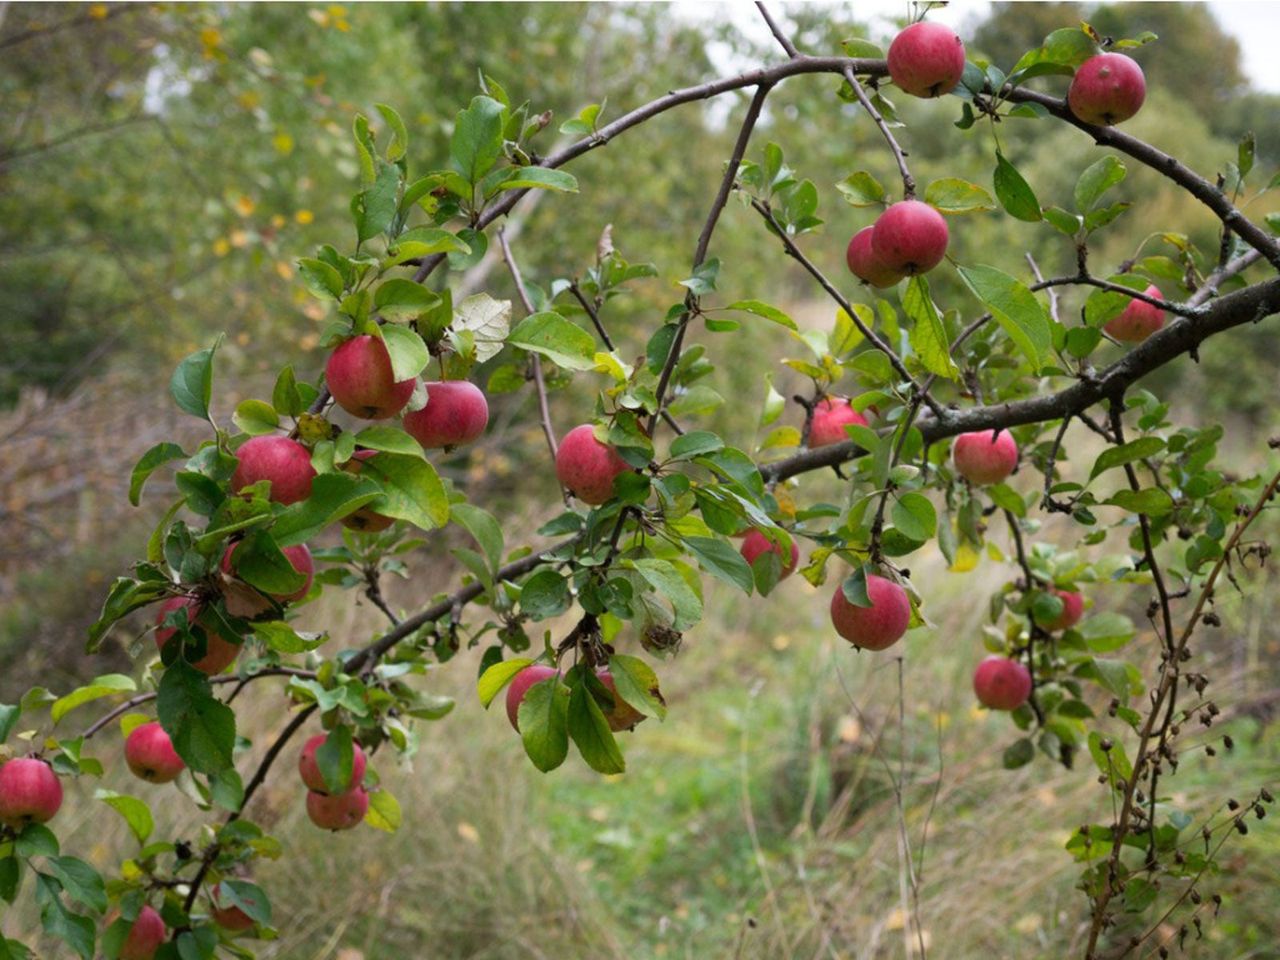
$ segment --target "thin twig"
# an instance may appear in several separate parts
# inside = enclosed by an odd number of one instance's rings
[[[844,79],[848,82],[860,104],[876,124],[894,156],[903,184],[904,200],[914,199],[915,195],[916,183],[907,165],[906,155],[892,133],[883,117],[867,95],[858,79],[852,66],[846,66],[842,72]]]
[[[774,19],[762,0],[757,0],[756,6],[774,37],[790,58],[799,58],[801,54],[794,44]]]

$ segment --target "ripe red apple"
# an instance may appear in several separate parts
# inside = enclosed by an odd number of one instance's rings
[[[378,513],[366,506],[343,518],[340,523],[349,528],[366,532],[379,532],[388,528],[394,523],[394,519]],[[357,450],[342,468],[357,475],[362,471],[362,462],[376,455],[377,451],[371,450]]]
[[[135,776],[153,783],[167,783],[176,779],[186,765],[174,749],[170,738],[159,723],[153,721],[134,728],[126,739],[124,751],[127,764]]]
[[[1104,327],[1105,331],[1117,340],[1130,343],[1142,342],[1164,326],[1164,313],[1159,307],[1139,299],[1132,299],[1123,312],[1106,323]],[[1149,285],[1144,294],[1156,298],[1163,298],[1162,292],[1156,285]]]
[[[1075,625],[1082,617],[1084,606],[1084,599],[1082,594],[1078,592],[1061,590],[1055,588],[1051,592],[1063,602],[1063,610],[1055,620],[1040,625],[1046,630],[1053,632],[1067,629]]]
[[[275,599],[284,603],[302,599],[309,591],[313,581],[314,571],[314,563],[308,547],[304,544],[281,547],[281,552],[289,561],[295,571],[305,576],[305,583],[300,589],[289,594],[270,594]],[[224,553],[221,563],[222,572],[231,575],[234,571],[232,555],[236,545],[230,543]]]
[[[876,651],[885,649],[897,642],[908,628],[911,616],[910,602],[905,590],[898,584],[883,577],[872,574],[867,577],[867,593],[871,607],[856,606],[847,600],[841,587],[837,586],[831,602],[830,614],[837,633],[856,647]]]
[[[308,791],[306,802],[307,813],[312,822],[321,828],[336,831],[354,828],[361,823],[369,806],[369,797],[367,791],[360,785],[345,793],[330,795],[313,791]]]
[[[1113,125],[1133,117],[1142,106],[1145,98],[1145,80],[1142,70],[1135,60],[1120,53],[1102,53],[1087,60],[1077,69],[1070,86],[1067,99],[1072,114],[1085,122],[1103,125]]]
[[[9,760],[0,766],[0,822],[20,831],[29,823],[44,823],[51,819],[58,811],[62,803],[63,793],[60,782],[48,763],[33,757],[23,757]]]
[[[925,273],[937,266],[945,257],[949,236],[948,228],[944,217],[930,205],[916,200],[905,200],[891,205],[878,219],[873,228],[871,242],[873,254],[888,269],[907,275]]]
[[[316,759],[316,751],[327,741],[327,734],[321,733],[308,739],[299,757],[299,772],[304,783],[310,790],[323,794],[329,792]],[[367,765],[367,758],[359,743],[353,743],[353,753],[351,777],[339,792],[344,792],[351,787],[362,785]]]
[[[471,442],[482,434],[488,422],[488,405],[484,393],[471,382],[463,380],[426,382],[427,403],[422,409],[406,413],[402,420],[404,429],[426,449],[442,448],[446,450]]]
[[[361,334],[344,341],[332,353],[325,367],[325,381],[334,400],[351,415],[367,419],[386,419],[395,415],[408,403],[414,391],[415,378],[394,381],[390,357],[384,341],[379,337]]]
[[[739,551],[748,564],[752,565],[759,556],[767,552],[773,553],[782,558],[782,553],[778,545],[759,530],[752,527],[746,534]],[[784,579],[795,571],[798,565],[799,557],[799,549],[793,538],[791,543],[789,563],[784,561],[779,579]]]
[[[241,648],[241,640],[227,638],[215,633],[211,634],[202,627],[194,626],[202,606],[192,597],[173,597],[161,604],[156,620],[157,625],[162,624],[168,613],[182,607],[187,608],[187,619],[193,632],[197,632],[206,638],[206,653],[201,659],[191,664],[196,669],[209,675],[220,673],[236,658]],[[161,649],[176,632],[175,628],[161,626],[155,633],[157,648]]]
[[[902,30],[891,43],[887,56],[888,69],[894,84],[908,94],[923,98],[937,97],[949,93],[960,82],[965,66],[965,49],[961,40],[951,29],[937,22],[921,21]]]
[[[596,439],[592,424],[583,424],[572,429],[562,440],[556,456],[556,472],[561,484],[586,504],[598,506],[613,497],[613,479],[630,468],[611,445],[605,444]]]
[[[214,885],[210,892],[213,905],[212,918],[222,928],[231,932],[242,932],[251,928],[255,925],[255,921],[238,906],[229,903],[224,906],[222,897],[221,882]]]
[[[151,960],[165,939],[167,931],[163,920],[158,912],[148,905],[144,905],[140,910],[127,936],[121,945],[118,955],[119,960]],[[119,910],[113,910],[106,916],[106,923],[109,927],[119,916]]]
[[[633,729],[637,724],[645,719],[645,715],[623,700],[617,693],[615,682],[607,668],[601,668],[596,671],[596,675],[603,685],[613,694],[614,704],[612,710],[603,712],[611,731],[616,732]]]
[[[1000,483],[1012,473],[1018,462],[1018,449],[1014,439],[1008,430],[985,430],[958,435],[953,446],[953,459],[955,468],[960,475],[976,485],[987,485]]]
[[[982,661],[976,669],[973,679],[974,691],[980,703],[993,710],[1014,710],[1027,701],[1032,691],[1033,685],[1031,673],[1023,663],[1005,657],[993,655]]]
[[[535,684],[556,675],[558,671],[554,668],[544,664],[531,664],[515,675],[507,689],[506,700],[506,709],[508,717],[513,729],[519,730],[518,721],[518,710],[529,688]]]
[[[893,287],[903,279],[903,274],[885,266],[875,254],[872,245],[873,225],[858,231],[850,241],[846,253],[846,261],[850,271],[860,279],[874,287],[881,288]]]
[[[237,451],[239,462],[231,481],[231,490],[236,493],[245,486],[264,480],[271,481],[270,499],[281,504],[291,504],[305,499],[310,495],[312,482],[316,474],[311,464],[309,451],[302,444],[283,436],[258,436],[248,440]]]
[[[850,439],[843,428],[849,424],[853,424],[866,426],[868,422],[863,415],[854,409],[847,398],[839,397],[825,397],[815,405],[811,422],[808,443],[810,450],[841,442]]]

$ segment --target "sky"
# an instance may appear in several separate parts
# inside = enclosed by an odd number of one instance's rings
[[[1208,5],[1226,32],[1235,37],[1241,46],[1245,72],[1258,90],[1280,94],[1280,56],[1276,56],[1276,44],[1280,37],[1280,0],[1210,0]],[[743,31],[767,40],[769,36],[752,3],[742,0],[719,2],[712,0],[679,0],[677,5],[685,15],[695,19],[723,17],[726,6],[730,9],[732,18]],[[985,0],[955,0],[948,7],[931,11],[930,18],[960,28],[982,17],[991,5]],[[890,18],[909,14],[908,0],[854,0],[853,7],[858,14],[872,20],[878,17]],[[783,0],[772,0],[771,10],[785,14],[787,3]]]

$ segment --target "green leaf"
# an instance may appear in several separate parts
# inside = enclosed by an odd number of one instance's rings
[[[715,434],[707,431],[691,431],[677,437],[671,442],[669,450],[672,459],[687,459],[715,452],[724,448],[724,441]]]
[[[1026,516],[1027,511],[1025,502],[1019,494],[1006,484],[1001,483],[987,487],[986,491],[996,505],[1002,509],[1007,510],[1015,516],[1020,518]]]
[[[364,428],[356,433],[354,439],[356,446],[377,451],[420,457],[425,456],[421,445],[401,428],[387,425],[375,425]]]
[[[37,872],[36,900],[40,907],[42,929],[50,936],[63,941],[83,960],[89,960],[93,956],[95,937],[95,924],[90,918],[69,911],[61,900],[62,883],[51,875]]]
[[[433,530],[444,526],[450,518],[450,507],[446,490],[433,466],[421,457],[378,452],[374,457],[362,461],[361,477],[368,477],[377,482],[382,493],[370,502],[372,509],[381,515],[408,521],[423,530]]]
[[[891,519],[895,528],[909,539],[922,542],[931,538],[936,530],[937,520],[936,509],[930,500],[922,494],[914,492],[907,492],[896,499],[891,510]]]
[[[1154,517],[1167,515],[1173,511],[1174,505],[1169,494],[1158,488],[1145,488],[1137,491],[1122,489],[1115,492],[1106,502],[1132,512]]]
[[[1002,762],[1004,769],[1017,769],[1031,762],[1035,755],[1035,748],[1031,738],[1021,738],[1003,752]]]
[[[281,653],[290,654],[303,653],[316,649],[324,643],[327,638],[325,633],[297,633],[290,624],[283,621],[257,621],[252,624],[254,634],[263,642],[268,649]]]
[[[1157,437],[1143,437],[1121,445],[1108,448],[1096,459],[1090,474],[1090,481],[1109,469],[1138,461],[1161,452],[1165,446],[1165,441]]]
[[[874,176],[864,171],[859,171],[836,183],[837,190],[848,203],[856,207],[872,206],[883,202],[886,195],[885,189]]]
[[[213,696],[208,677],[181,660],[177,660],[163,673],[157,697],[157,713],[162,726],[171,739],[176,752],[194,772],[216,774],[230,767],[236,737],[235,716],[232,710]]]
[[[22,710],[20,705],[14,705],[0,704],[0,744],[6,742],[20,718]]]
[[[751,568],[740,552],[727,542],[714,538],[693,536],[684,538],[684,544],[698,561],[700,567],[708,573],[748,594],[752,594],[754,582]]]
[[[93,910],[100,912],[105,910],[108,904],[104,880],[94,868],[78,858],[67,856],[57,856],[46,859],[46,865],[58,879],[67,895],[74,901]]]
[[[282,415],[296,417],[302,413],[306,407],[296,381],[295,373],[291,365],[286,365],[279,373],[273,388],[272,397],[272,407]]]
[[[154,823],[151,811],[146,803],[134,797],[104,789],[97,789],[94,794],[94,798],[105,803],[121,815],[140,845],[145,845],[154,830]]]
[[[304,285],[311,294],[320,300],[341,299],[345,286],[342,277],[336,268],[322,260],[310,258],[300,258],[297,263]]]
[[[1097,677],[1103,686],[1122,699],[1122,701],[1127,701],[1131,691],[1129,680],[1128,666],[1122,661],[1099,658],[1095,658],[1091,664]]]
[[[389,354],[394,380],[399,381],[412,379],[425,368],[430,361],[430,354],[426,345],[418,334],[411,329],[393,324],[388,324],[382,327],[383,339]]]
[[[11,854],[0,857],[0,900],[12,904],[16,898],[17,893],[21,880],[21,862],[18,857]],[[4,937],[0,937],[0,960],[4,960],[5,955],[2,951]]]
[[[979,211],[994,209],[995,203],[988,192],[978,185],[953,177],[946,177],[931,182],[925,190],[924,201],[945,215],[964,214]]]
[[[394,833],[400,828],[402,821],[402,813],[400,805],[395,796],[384,787],[369,793],[369,805],[364,820],[370,827],[389,833]]]
[[[137,689],[134,680],[129,676],[117,674],[109,674],[100,677],[55,701],[51,709],[51,717],[55,725],[67,714],[79,706],[115,694],[125,692],[133,692]]]
[[[170,380],[170,392],[177,405],[182,411],[208,421],[213,375],[213,358],[219,344],[215,342],[214,346],[196,352],[184,359],[175,370]]]
[[[913,322],[910,337],[911,346],[921,363],[929,372],[952,379],[958,379],[959,371],[950,356],[948,339],[943,323],[931,298],[927,281],[921,274],[911,277],[902,300],[903,310]]]
[[[483,707],[487,708],[496,697],[518,673],[533,663],[531,658],[513,658],[494,663],[484,670],[477,682],[477,693]]]
[[[562,367],[574,370],[592,370],[595,365],[596,342],[592,335],[577,325],[554,312],[545,311],[530,315],[520,322],[507,338],[508,343],[526,350],[543,355]]]
[[[315,758],[322,779],[329,794],[339,794],[360,785],[352,782],[353,774],[354,752],[351,727],[340,724],[330,730],[324,741],[316,751]]]
[[[150,448],[139,460],[131,473],[128,500],[134,507],[139,505],[141,492],[146,481],[155,470],[166,463],[181,459],[186,459],[187,455],[181,447],[171,442],[161,442]]]
[[[1078,624],[1075,628],[1085,640],[1090,650],[1099,653],[1105,653],[1119,649],[1133,640],[1136,632],[1133,622],[1127,617],[1118,613],[1104,612],[1090,617]]]
[[[1256,139],[1253,132],[1249,131],[1244,134],[1238,143],[1237,158],[1237,164],[1240,176],[1243,180],[1253,168],[1256,150]]]
[[[567,755],[569,739],[567,725],[569,691],[556,675],[534,684],[527,690],[518,710],[518,724],[525,751],[537,769],[545,773],[561,765]]]
[[[687,629],[701,619],[703,609],[701,600],[672,563],[660,559],[647,558],[631,561],[634,567],[654,589],[657,593],[672,605],[675,618],[673,628],[679,631]]]
[[[535,165],[527,165],[511,168],[496,189],[500,191],[515,189],[545,189],[565,193],[578,193],[578,183],[575,177],[568,172]]]
[[[720,261],[716,258],[709,258],[695,268],[691,277],[679,282],[681,286],[685,287],[695,296],[701,297],[715,291],[720,265]]]
[[[132,611],[164,597],[168,590],[168,584],[156,581],[144,582],[122,577],[115,580],[109,591],[98,620],[90,626],[86,652],[93,653],[97,651],[112,626]]]
[[[358,194],[353,200],[352,209],[355,216],[357,229],[357,246],[387,229],[397,213],[397,195],[400,183],[399,169],[391,165],[382,165],[372,186]]]
[[[504,537],[500,524],[489,512],[470,504],[454,504],[451,509],[451,518],[465,528],[472,536],[483,550],[492,571],[496,571],[500,564],[504,547]]]
[[[568,581],[561,573],[549,568],[545,568],[534,573],[522,586],[520,597],[521,611],[534,620],[541,620],[556,616],[566,611],[572,603]]]
[[[385,319],[392,321],[403,321],[415,319],[440,302],[439,295],[418,283],[402,278],[392,278],[382,282],[374,293],[374,309]],[[414,374],[403,374],[397,371],[396,380],[404,379]],[[384,338],[390,327],[383,329]]]
[[[625,761],[602,710],[589,690],[586,680],[582,678],[572,689],[567,712],[567,725],[569,733],[584,759],[591,768],[603,774],[617,774],[625,771]]]
[[[1042,305],[1025,285],[994,267],[976,266],[957,270],[967,287],[990,311],[1037,372],[1042,367],[1052,351],[1052,332],[1050,322]]]
[[[265,892],[255,884],[242,880],[225,878],[218,882],[219,906],[224,907],[236,907],[257,923],[267,925],[272,924],[272,912],[270,902]]]
[[[771,305],[758,300],[750,299],[736,301],[722,309],[729,310],[738,310],[756,315],[792,330],[797,330],[798,328],[794,320],[783,311]]]
[[[246,399],[238,405],[233,415],[233,422],[244,432],[252,436],[266,435],[275,431],[279,425],[279,418],[275,409],[268,403],[255,399]]]
[[[407,148],[408,138],[407,130],[401,117],[392,107],[383,103],[375,103],[375,107],[383,118],[392,134],[392,139],[386,150],[385,155],[388,161],[395,162],[404,156]]]
[[[56,856],[60,851],[58,840],[51,830],[41,824],[29,823],[23,828],[16,838],[14,849],[18,856],[25,858],[40,856]]]
[[[1086,215],[1109,189],[1123,181],[1127,173],[1124,163],[1117,158],[1109,155],[1090,165],[1080,176],[1076,183],[1073,196],[1075,207],[1078,213]]]
[[[609,671],[614,681],[618,696],[625,702],[647,716],[664,721],[667,711],[666,706],[659,693],[659,678],[645,661],[629,655],[615,654],[609,658]]]
[[[242,580],[265,593],[272,595],[287,596],[301,589],[306,582],[306,575],[298,572],[289,558],[285,556],[270,534],[263,530],[256,530],[235,546],[231,559],[234,572]]]
[[[474,186],[492,168],[502,151],[503,106],[497,100],[483,96],[476,96],[467,108],[457,114],[450,145],[450,155],[454,168]]]
[[[1027,222],[1037,222],[1043,218],[1039,202],[1031,187],[1018,171],[1001,153],[997,152],[997,165],[993,175],[993,181],[996,195],[1005,211],[1015,218]]]

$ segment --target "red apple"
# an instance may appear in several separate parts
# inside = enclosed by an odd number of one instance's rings
[[[305,543],[281,548],[281,552],[289,561],[295,571],[305,576],[305,584],[299,589],[289,594],[270,594],[275,599],[284,603],[302,599],[309,591],[313,581],[314,565],[311,553]],[[237,544],[230,544],[224,553],[221,563],[221,570],[228,575],[233,574],[234,568],[232,555]]]
[[[163,920],[158,912],[148,905],[144,905],[140,910],[118,953],[119,960],[151,960],[166,937],[166,928]],[[108,926],[118,918],[118,911],[112,911],[107,918]]]
[[[872,245],[873,225],[859,230],[850,241],[846,253],[846,261],[850,271],[860,279],[874,287],[881,288],[893,287],[902,280],[904,275],[885,266],[875,254]]]
[[[883,577],[872,574],[867,577],[867,594],[872,606],[862,608],[847,601],[841,586],[837,586],[831,602],[830,614],[837,633],[856,647],[876,651],[886,649],[898,641],[908,628],[911,617],[911,605],[905,590],[898,584]]]
[[[597,677],[613,696],[614,704],[612,710],[603,712],[611,731],[616,732],[633,729],[637,724],[645,719],[645,715],[623,700],[617,693],[615,682],[607,668],[601,668],[596,671]]]
[[[378,513],[366,506],[343,518],[340,523],[351,529],[367,532],[379,532],[388,528],[394,523],[394,519]],[[347,471],[358,475],[362,469],[362,462],[376,455],[377,451],[371,450],[357,450],[342,468]]]
[[[1071,112],[1085,122],[1102,125],[1111,125],[1122,122],[1134,116],[1142,107],[1145,97],[1145,78],[1139,65],[1130,57],[1117,53],[1103,53],[1086,60],[1076,71],[1070,86],[1067,99]]]
[[[228,903],[224,907],[222,895],[222,883],[214,884],[210,892],[213,907],[212,918],[219,926],[231,932],[242,932],[251,928],[255,925],[255,921],[238,906]]]
[[[369,797],[367,791],[360,785],[345,793],[330,795],[313,791],[308,792],[306,802],[307,813],[312,822],[321,828],[336,831],[354,828],[362,822],[369,805]]]
[[[44,823],[51,819],[58,811],[62,803],[63,793],[60,782],[48,763],[33,757],[23,757],[9,760],[0,765],[0,822],[18,831],[30,823]]]
[[[316,759],[316,751],[327,741],[327,734],[322,733],[311,737],[306,743],[299,757],[299,772],[304,783],[310,790],[323,794],[329,792]],[[344,792],[351,787],[362,785],[367,765],[367,758],[359,743],[353,743],[353,755],[350,781],[338,792]]]
[[[167,783],[176,779],[186,765],[174,749],[170,738],[159,723],[153,721],[141,725],[133,729],[126,739],[124,751],[127,764],[135,776],[153,783]]]
[[[852,406],[846,397],[825,397],[815,405],[811,422],[808,443],[809,448],[814,449],[841,442],[850,439],[843,427],[850,424],[866,426],[869,421]]]
[[[169,612],[183,607],[187,608],[187,619],[192,631],[206,638],[206,653],[201,659],[191,664],[196,669],[209,675],[220,673],[236,658],[241,648],[241,640],[227,638],[215,633],[211,634],[201,626],[194,626],[202,607],[193,597],[173,597],[162,603],[155,621],[159,627]],[[158,649],[162,649],[166,643],[176,632],[176,628],[160,626],[156,631],[155,637]]]
[[[442,448],[446,450],[471,442],[482,434],[488,422],[488,405],[484,393],[471,382],[463,380],[426,382],[427,402],[423,408],[407,413],[403,418],[403,428],[426,449]]]
[[[584,424],[573,428],[562,440],[556,456],[556,472],[561,484],[586,504],[598,506],[613,497],[613,479],[630,468],[611,445],[605,444],[596,439],[592,424]]]
[[[1007,430],[994,431],[987,430],[962,434],[957,437],[953,446],[953,459],[955,468],[960,475],[976,485],[987,485],[1000,483],[1012,473],[1018,462],[1018,450],[1015,440]]]
[[[754,564],[756,558],[767,552],[775,553],[781,560],[783,554],[777,544],[758,529],[752,528],[746,534],[740,548],[740,553],[749,565]],[[779,579],[783,579],[793,573],[798,566],[799,556],[799,549],[793,538],[790,548],[790,557],[789,562],[783,564]]]
[[[949,236],[947,224],[942,215],[930,205],[916,200],[905,200],[891,205],[878,219],[873,228],[871,243],[874,256],[888,269],[907,275],[925,273],[937,266],[945,257]]]
[[[1024,664],[1005,657],[993,655],[982,661],[976,669],[973,679],[974,690],[979,702],[990,709],[1010,711],[1016,709],[1029,699],[1033,686],[1031,673]]]
[[[544,664],[534,664],[526,667],[514,676],[507,689],[506,698],[506,709],[509,720],[514,729],[519,730],[518,719],[518,710],[529,688],[533,685],[557,674],[557,669]]]
[[[390,357],[386,345],[380,337],[361,335],[344,341],[332,353],[326,365],[325,380],[333,399],[351,415],[367,419],[386,419],[395,415],[408,403],[414,391],[415,378],[394,381]]]
[[[921,21],[902,30],[891,43],[887,56],[888,69],[894,84],[908,94],[923,98],[937,97],[949,93],[960,82],[965,66],[965,49],[961,40],[951,29],[937,22]]]
[[[291,504],[305,499],[310,495],[312,482],[316,474],[311,464],[310,454],[305,446],[284,436],[258,436],[248,440],[237,451],[239,462],[230,482],[232,491],[237,492],[246,486],[264,480],[270,481],[270,499],[281,504]]]
[[[1052,632],[1068,629],[1076,624],[1082,617],[1084,606],[1084,598],[1080,592],[1060,590],[1055,588],[1051,592],[1063,602],[1063,610],[1056,619],[1040,625],[1046,630]]]
[[[1140,343],[1164,326],[1164,313],[1159,307],[1139,299],[1132,299],[1123,312],[1106,323],[1104,327],[1105,331],[1117,340],[1129,343]],[[1163,299],[1163,294],[1157,286],[1149,285],[1144,292],[1147,296]]]

